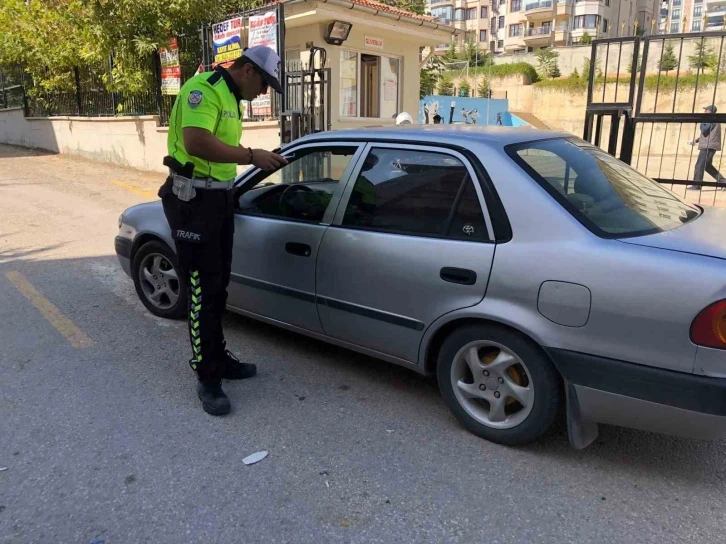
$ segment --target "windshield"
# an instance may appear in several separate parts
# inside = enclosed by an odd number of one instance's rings
[[[575,217],[598,236],[616,238],[648,234],[670,230],[694,219],[700,215],[700,209],[681,200],[656,182],[643,176],[627,165],[600,149],[575,138],[546,140],[508,146],[506,151],[521,166]]]

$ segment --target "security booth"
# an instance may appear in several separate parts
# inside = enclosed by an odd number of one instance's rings
[[[227,21],[211,25],[202,36],[206,40],[204,65],[212,68],[219,64],[231,64],[247,46],[267,45],[276,49],[281,58],[280,76],[284,92],[280,98],[273,92],[245,106],[246,128],[255,124],[277,120],[278,144],[315,132],[364,126],[394,124],[398,112],[407,111],[415,118],[419,108],[421,51],[450,41],[456,30],[433,19],[370,0],[285,0],[230,17]]]
[[[394,124],[398,112],[407,111],[414,116],[419,109],[421,50],[450,42],[455,29],[437,22],[432,18],[418,15],[390,6],[367,0],[290,0],[284,3],[285,21],[285,57],[287,68],[297,67],[317,74],[301,78],[303,88],[312,84],[311,100],[302,100],[303,95],[288,98],[289,109],[297,109],[304,114],[312,112],[313,121],[308,124],[303,118],[303,128],[310,127],[312,131],[361,127],[373,124]],[[302,108],[294,108],[301,102]]]

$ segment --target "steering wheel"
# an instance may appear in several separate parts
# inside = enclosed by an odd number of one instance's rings
[[[304,218],[306,218],[314,211],[314,207],[303,197],[301,195],[297,194],[292,198],[287,198],[288,193],[299,193],[305,192],[314,193],[314,190],[304,185],[291,184],[287,187],[286,187],[280,195],[278,203],[281,211],[284,213],[288,206],[294,211]]]

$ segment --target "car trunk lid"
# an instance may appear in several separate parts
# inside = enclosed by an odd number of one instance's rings
[[[620,239],[620,241],[625,243],[716,258],[726,259],[726,210],[715,208],[705,208],[701,216],[678,228],[650,235]]]

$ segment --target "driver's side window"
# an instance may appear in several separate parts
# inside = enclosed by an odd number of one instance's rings
[[[297,150],[287,165],[272,173],[259,173],[254,181],[254,187],[243,194],[238,203],[237,213],[320,223],[333,198],[341,190],[340,181],[359,146],[326,146]]]

